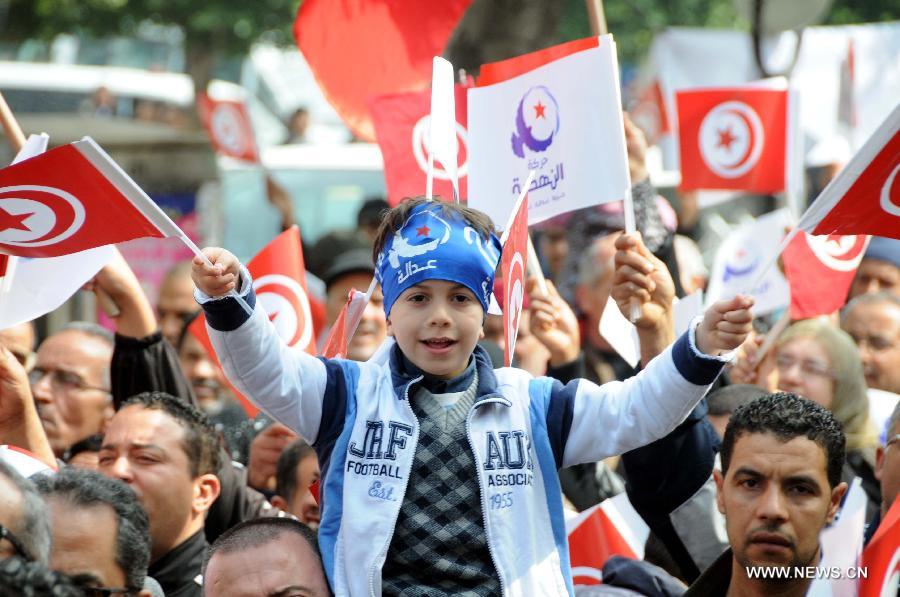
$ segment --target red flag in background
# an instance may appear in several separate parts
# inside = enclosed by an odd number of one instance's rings
[[[430,89],[419,92],[387,95],[376,98],[369,104],[377,138],[383,157],[388,200],[391,206],[398,204],[403,198],[418,196],[425,194],[428,160],[428,134],[431,94]],[[457,158],[461,199],[467,198],[467,137],[466,133],[467,113],[466,88],[457,85],[455,89],[457,132],[459,147]],[[451,201],[453,193],[449,177],[437,160],[434,165],[433,195]]]
[[[861,580],[859,597],[879,597],[897,595],[900,590],[900,498],[895,498],[894,502],[886,515],[879,525],[876,532],[865,549],[862,556],[862,567],[868,571],[868,577]]]
[[[472,0],[444,0],[440,2],[424,2],[420,0],[357,0],[350,2],[327,0],[305,0],[300,6],[294,25],[294,37],[325,96],[357,137],[371,142],[376,138],[368,107],[369,99],[380,95],[426,89],[430,83],[433,57],[442,53],[450,37]]]
[[[600,585],[602,568],[610,557],[617,555],[639,560],[644,556],[643,546],[649,533],[649,528],[632,509],[622,493],[622,497],[609,499],[581,513],[574,519],[567,521],[569,552],[574,585]]]
[[[217,153],[241,160],[258,163],[259,157],[250,117],[245,102],[233,100],[221,100],[213,99],[205,94],[199,94],[197,100],[198,113],[203,124]]]
[[[305,272],[299,229],[295,225],[276,237],[248,263],[247,267],[253,279],[253,287],[259,303],[265,310],[280,337],[287,346],[315,354],[315,342],[316,334],[310,301],[307,291]],[[207,333],[205,317],[201,314],[189,325],[189,330],[218,364],[218,360]],[[259,410],[236,390],[231,387],[249,416],[254,416]]]
[[[680,186],[681,190],[709,189],[740,190],[757,193],[775,193],[785,189],[788,106],[788,90],[756,86],[691,90],[676,92],[682,181]]]
[[[123,170],[89,137],[80,141],[62,146],[0,170],[0,252],[23,257],[54,257],[143,237],[180,237],[184,234]]]
[[[649,144],[655,144],[662,135],[672,132],[664,97],[658,80],[653,80],[639,91],[636,103],[629,111],[630,118],[642,129],[646,136]]]
[[[321,355],[326,358],[346,358],[350,340],[355,332],[367,304],[365,293],[352,289],[349,293],[348,300],[335,321],[323,347]]]
[[[800,219],[798,227],[816,234],[868,234],[900,239],[900,103],[852,159],[826,187]]]
[[[505,341],[504,348],[504,366],[511,367],[521,314],[523,301],[525,293],[526,261],[528,253],[528,199],[526,194],[519,204],[518,210],[508,231],[502,252],[501,269],[503,280],[503,320]]]
[[[846,235],[814,236],[801,231],[789,243],[782,256],[791,294],[790,314],[792,319],[803,319],[833,313],[845,304],[849,289],[870,238],[864,235]]]

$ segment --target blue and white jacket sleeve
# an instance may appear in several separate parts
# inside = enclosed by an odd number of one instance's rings
[[[588,462],[593,462],[640,447],[665,436],[681,423],[703,397],[726,363],[730,361],[730,356],[715,357],[703,354],[697,348],[695,338],[699,318],[675,343],[655,358],[637,375],[624,381],[613,381],[600,386],[584,379],[576,380],[564,384],[554,381],[546,411],[547,429],[558,466],[563,467]]]
[[[197,289],[194,297],[204,309],[209,337],[224,372],[235,388],[272,417],[295,431],[310,443],[315,444],[322,425],[328,425],[328,413],[323,413],[323,401],[330,377],[328,363],[299,350],[291,350],[278,335],[263,309],[257,303],[249,274],[242,268],[241,280],[242,296],[253,312],[249,314],[232,296],[211,297]]]

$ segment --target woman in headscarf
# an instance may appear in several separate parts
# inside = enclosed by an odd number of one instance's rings
[[[878,444],[877,431],[870,419],[866,385],[862,363],[857,347],[850,336],[840,329],[822,320],[810,319],[792,324],[779,338],[774,349],[775,382],[778,389],[795,393],[812,400],[830,410],[843,427],[846,438],[847,454],[843,478],[849,482],[855,476],[859,476],[869,501],[869,509],[874,513],[880,505],[881,499],[879,483],[874,475],[875,453]]]

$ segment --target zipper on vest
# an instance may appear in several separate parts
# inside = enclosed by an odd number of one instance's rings
[[[506,595],[506,589],[503,576],[497,562],[492,543],[492,537],[489,527],[484,488],[481,477],[480,464],[478,460],[478,456],[471,438],[470,427],[470,422],[475,412],[474,405],[466,419],[465,427],[467,441],[473,456],[473,460],[475,464],[475,472],[479,487],[479,495],[482,508],[482,513],[484,529],[487,541],[488,550],[498,578],[501,590],[501,595]],[[482,404],[489,402],[502,402],[499,400],[493,399],[483,401]]]
[[[393,520],[392,526],[386,542],[377,559],[383,558],[386,562],[386,555],[395,532],[396,526],[405,496],[415,456],[415,450],[417,449],[419,433],[419,421],[411,407],[409,401],[409,390],[412,385],[422,380],[424,376],[420,376],[407,383],[404,390],[404,403],[412,418],[416,423],[412,445],[413,449],[413,457],[410,461],[410,465],[406,472],[406,476],[403,485],[403,490],[400,495],[399,506]],[[375,588],[375,576],[376,568],[374,565],[370,571],[370,596],[375,597],[377,594]]]

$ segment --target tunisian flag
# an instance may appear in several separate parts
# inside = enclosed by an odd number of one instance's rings
[[[574,585],[600,585],[602,568],[609,558],[616,555],[639,560],[644,557],[644,544],[649,534],[649,528],[633,509],[623,493],[582,512],[566,522],[568,535],[569,555]]]
[[[870,237],[863,235],[842,235],[816,236],[800,231],[789,243],[782,256],[791,294],[790,310],[792,319],[803,319],[833,313],[844,305],[851,284],[869,241]]]
[[[197,99],[198,113],[203,124],[217,153],[237,159],[256,163],[260,161],[250,118],[244,102],[233,100],[219,100],[211,98],[206,94],[200,94]]]
[[[440,2],[424,2],[420,0],[305,0],[300,6],[294,25],[294,37],[325,96],[356,136],[368,141],[374,140],[375,134],[367,103],[372,98],[379,95],[425,89],[430,81],[433,56],[442,54],[450,37],[472,0],[444,0]]]
[[[797,226],[814,234],[868,234],[900,239],[900,144],[900,103],[852,159],[826,187],[800,219]]]
[[[184,237],[183,233],[123,170],[88,136],[80,141],[59,147],[40,155],[0,170],[0,252],[23,257],[54,257],[143,237]]]
[[[788,110],[788,90],[755,85],[725,88],[696,89],[676,92],[682,181],[680,186],[681,190],[710,189],[739,190],[757,193],[773,193],[785,190],[786,184]]]
[[[900,588],[900,499],[896,499],[885,517],[881,522],[875,534],[863,552],[862,561],[862,567],[868,571],[868,578],[861,580],[859,597],[878,597],[892,595],[897,595]]]
[[[328,358],[347,358],[348,346],[359,323],[362,315],[368,303],[366,293],[351,289],[349,293],[347,302],[340,312],[331,329],[322,350],[321,356]]]
[[[253,279],[253,287],[258,301],[274,325],[277,333],[287,346],[315,354],[315,331],[313,310],[306,286],[306,278],[299,229],[293,226],[274,239],[248,263],[247,267]],[[205,316],[201,314],[189,325],[189,330],[218,363],[217,357],[207,333]],[[232,387],[249,416],[254,416],[259,410]]]
[[[504,233],[505,239],[502,252],[501,269],[503,280],[503,320],[505,340],[504,347],[504,366],[511,367],[522,309],[526,272],[526,263],[528,252],[528,196],[524,192],[516,207],[516,211],[511,224]]]
[[[430,119],[431,91],[425,91],[381,96],[371,101],[370,109],[378,143],[384,159],[384,167],[389,204],[395,207],[403,198],[423,195],[425,191],[428,165],[428,134]],[[457,158],[461,200],[468,196],[466,175],[468,167],[467,136],[466,132],[467,116],[466,87],[456,85],[455,93],[458,151]],[[449,174],[435,161],[433,188],[435,196],[452,201],[453,193]]]

